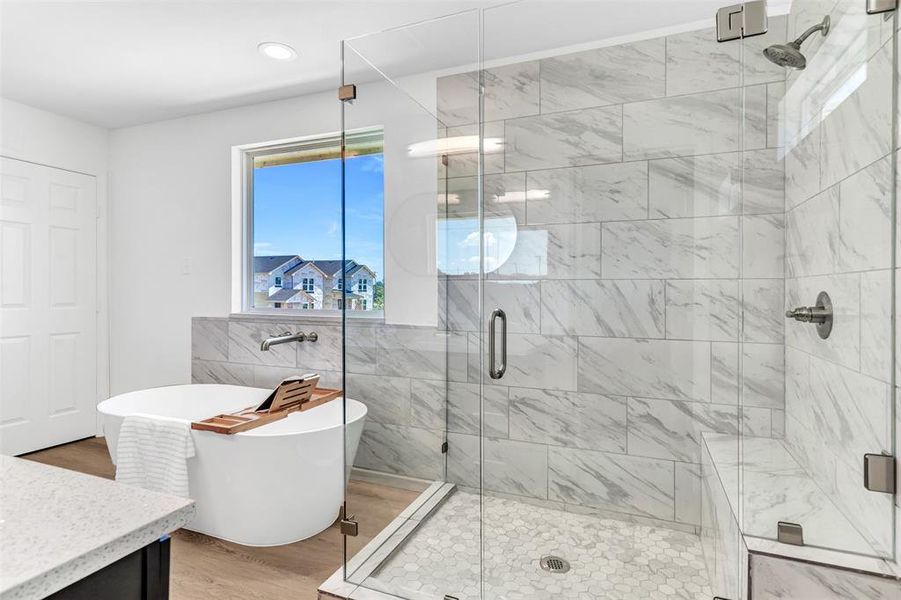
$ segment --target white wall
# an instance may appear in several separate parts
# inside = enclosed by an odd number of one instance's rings
[[[99,309],[97,338],[98,396],[101,400],[109,395],[108,326],[107,291],[108,273],[107,269],[108,227],[107,176],[108,170],[109,132],[105,129],[19,103],[5,98],[0,98],[0,155],[7,157],[95,176],[97,180],[98,238],[97,255],[98,259],[97,282]]]
[[[225,316],[230,312],[232,147],[338,131],[341,126],[341,106],[334,91],[117,130],[111,133],[111,171],[110,192],[113,199],[111,249],[111,393],[117,393],[154,386],[190,382],[191,316]],[[400,93],[383,87],[383,91],[361,89],[350,127],[386,125],[386,155],[397,154],[396,168],[386,159],[386,220],[395,219],[402,204],[410,221],[386,234],[386,278],[396,291],[386,297],[389,322],[434,324],[436,318],[437,278],[422,248],[433,248],[437,190],[434,162],[421,161],[422,171],[399,158],[409,141],[435,136],[435,120],[423,116],[422,108],[399,100]],[[403,181],[413,182],[418,194],[402,194]],[[400,285],[411,290],[412,295],[398,292]]]

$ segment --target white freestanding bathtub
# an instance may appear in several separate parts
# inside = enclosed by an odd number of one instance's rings
[[[196,456],[188,461],[190,495],[196,502],[196,514],[188,529],[248,546],[271,546],[291,543],[313,536],[329,527],[338,516],[349,467],[345,467],[344,434],[342,423],[342,399],[337,399],[307,411],[293,413],[283,419],[252,430],[231,435],[192,430]],[[108,449],[115,464],[119,430],[125,417],[132,414],[146,414],[193,421],[246,408],[262,402],[272,390],[228,385],[180,385],[132,392],[110,398],[98,405]],[[367,411],[366,405],[354,400],[347,400],[347,465],[353,464]]]

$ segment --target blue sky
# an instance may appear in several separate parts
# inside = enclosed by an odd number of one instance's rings
[[[341,180],[340,159],[259,168],[254,170],[254,252],[256,256],[297,254],[306,259],[341,259]],[[347,219],[347,257],[367,265],[376,272],[378,281],[383,279],[383,228],[384,213],[383,154],[358,156],[347,160]]]

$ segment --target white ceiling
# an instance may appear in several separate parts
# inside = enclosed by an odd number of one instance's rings
[[[339,1],[199,0],[191,1],[127,0],[46,2],[37,0],[0,0],[0,92],[4,97],[98,125],[114,128],[326,90],[338,85],[340,40],[474,8],[500,4],[497,0],[397,0]],[[524,0],[521,4],[496,8],[486,14],[485,51],[497,57],[589,42],[672,25],[713,18],[714,10],[732,0]],[[445,64],[464,63],[477,54],[474,18],[460,17],[447,26],[468,29],[466,34],[445,35],[445,39],[465,41],[438,46],[421,36],[384,36],[385,43],[356,44],[400,74],[425,60],[434,66],[441,55]],[[279,41],[292,45],[301,55],[293,62],[281,63],[261,57],[255,47],[262,41]]]

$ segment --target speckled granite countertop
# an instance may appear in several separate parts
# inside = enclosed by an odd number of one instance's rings
[[[38,599],[63,588],[139,549],[186,524],[194,516],[194,504],[192,500],[159,494],[96,477],[7,456],[0,456],[0,599]]]

